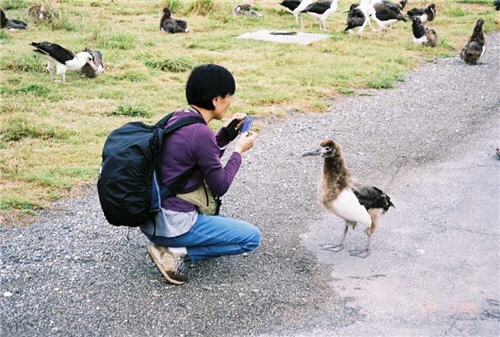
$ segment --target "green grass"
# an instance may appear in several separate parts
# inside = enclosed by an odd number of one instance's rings
[[[156,60],[147,60],[143,63],[148,67],[154,69],[158,69],[166,72],[179,73],[191,71],[195,67],[195,63],[190,57],[184,56],[177,57],[160,61]]]
[[[363,38],[344,33],[346,11],[350,3],[340,1],[338,11],[327,20],[328,39],[310,45],[282,44],[235,38],[243,33],[258,30],[298,30],[293,17],[278,5],[279,1],[258,0],[254,2],[264,18],[234,17],[230,10],[241,1],[187,0],[126,1],[122,0],[48,0],[43,2],[54,14],[50,21],[39,21],[28,16],[28,7],[41,1],[29,0],[0,0],[0,5],[10,17],[28,22],[29,29],[24,31],[0,31],[0,152],[1,212],[20,210],[29,213],[49,205],[51,201],[69,195],[76,186],[95,182],[98,176],[102,147],[109,132],[127,122],[135,120],[153,123],[172,110],[186,106],[184,93],[185,83],[192,68],[200,64],[213,62],[225,66],[234,74],[237,84],[236,92],[229,115],[241,111],[257,116],[257,127],[259,116],[286,116],[289,111],[320,112],[327,110],[333,96],[355,95],[367,88],[390,89],[405,79],[407,72],[420,66],[423,62],[456,55],[472,32],[476,20],[480,17],[485,20],[485,32],[500,30],[499,18],[490,1],[437,1],[438,13],[436,19],[427,25],[437,31],[440,40],[437,49],[412,45],[411,23],[395,23],[391,31],[380,36],[367,28]],[[53,41],[77,53],[87,47],[101,50],[104,58],[105,73],[91,80],[76,72],[67,71],[65,83],[50,83],[45,61],[33,52],[29,42]],[[158,31],[163,6],[172,8],[173,17],[189,21],[189,34],[169,34]],[[322,33],[314,19],[306,15],[304,32]],[[425,1],[409,3],[411,7],[425,5]]]
[[[133,105],[129,102],[128,102],[123,105],[118,106],[117,110],[111,113],[111,115],[120,116],[137,117],[141,117],[145,118],[152,117],[152,115],[149,108],[146,106],[142,104],[137,105]]]
[[[13,116],[7,119],[3,124],[1,130],[2,135],[0,139],[2,142],[17,142],[27,138],[37,138],[50,141],[67,139],[71,136],[71,132],[63,129],[63,127],[50,125],[36,125],[36,122],[26,117]]]

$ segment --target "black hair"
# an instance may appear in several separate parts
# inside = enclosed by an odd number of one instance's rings
[[[195,67],[192,71],[187,82],[186,89],[186,97],[188,104],[198,106],[205,109],[214,110],[215,108],[212,102],[213,99],[218,96],[225,97],[228,95],[233,95],[235,91],[235,80],[231,73],[224,67],[214,64],[206,64]]]

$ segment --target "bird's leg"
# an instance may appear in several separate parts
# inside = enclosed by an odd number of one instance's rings
[[[346,222],[342,240],[341,241],[339,244],[322,244],[320,245],[323,250],[326,250],[334,252],[339,252],[343,250],[344,248],[344,244],[348,230],[349,227],[347,223]]]
[[[326,18],[321,17],[319,20],[320,30],[327,31],[326,26]]]
[[[368,240],[367,245],[365,249],[355,250],[349,250],[350,255],[353,256],[358,257],[365,258],[369,256],[371,252],[370,250],[371,240],[372,230],[371,228],[367,228],[366,232],[368,237]]]
[[[62,77],[62,83],[65,83],[65,72],[63,72]]]
[[[47,68],[50,74],[50,79],[52,83],[53,81],[53,70],[51,66],[50,62],[47,63]]]
[[[372,30],[373,31],[377,31],[373,26],[370,21],[371,21],[371,17],[370,15],[367,19],[368,23]]]

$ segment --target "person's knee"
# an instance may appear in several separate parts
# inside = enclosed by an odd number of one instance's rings
[[[245,251],[248,252],[255,250],[261,243],[261,234],[258,228],[254,226],[250,234],[249,232],[247,243],[244,246]]]

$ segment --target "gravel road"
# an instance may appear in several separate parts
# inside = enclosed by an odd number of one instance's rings
[[[493,153],[499,144],[500,82],[500,33],[488,36],[489,47],[478,66],[466,66],[457,58],[442,59],[424,65],[391,90],[367,90],[356,95],[332,100],[329,112],[322,114],[293,113],[287,120],[259,120],[262,130],[256,147],[244,155],[244,162],[234,184],[224,199],[223,213],[255,223],[263,233],[262,247],[247,256],[223,257],[199,263],[188,271],[190,281],[181,287],[167,284],[146,253],[147,240],[135,229],[115,228],[107,224],[102,214],[95,189],[90,187],[85,197],[59,201],[52,209],[43,211],[38,222],[26,228],[0,228],[1,246],[1,336],[388,336],[496,336],[500,335],[499,174],[500,162]],[[301,157],[303,152],[315,149],[324,138],[334,138],[343,146],[349,170],[360,180],[378,186],[390,195],[396,205],[383,219],[380,230],[374,234],[372,255],[365,259],[350,257],[347,252],[333,253],[320,250],[319,244],[339,240],[343,226],[342,220],[324,212],[316,201],[316,190],[322,166],[321,158]],[[367,241],[360,229],[348,235],[347,248],[363,246]]]

